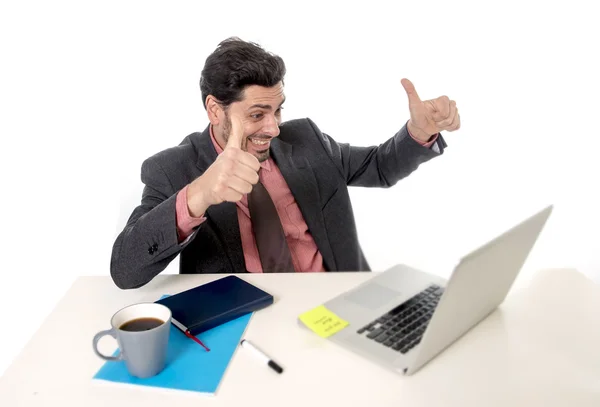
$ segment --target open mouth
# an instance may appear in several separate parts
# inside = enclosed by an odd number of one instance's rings
[[[248,147],[251,146],[253,150],[259,152],[259,153],[264,152],[268,150],[270,146],[270,142],[272,138],[273,137],[257,136],[249,137],[248,138]]]
[[[259,139],[251,138],[250,140],[253,145],[260,146],[266,146],[269,144],[270,140],[271,139]]]

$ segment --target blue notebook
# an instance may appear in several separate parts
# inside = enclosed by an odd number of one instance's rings
[[[249,313],[206,331],[196,336],[209,348],[209,353],[200,345],[188,337],[172,324],[170,328],[170,335],[168,347],[167,361],[164,370],[154,377],[143,379],[134,377],[129,374],[123,361],[113,362],[106,362],[95,375],[94,379],[137,385],[214,394],[218,387],[234,353],[241,340],[252,314]]]

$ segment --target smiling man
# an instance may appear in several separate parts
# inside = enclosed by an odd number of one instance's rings
[[[402,84],[408,97],[410,118],[397,133],[378,146],[355,146],[338,142],[323,132],[308,118],[282,122],[282,110],[285,99],[284,88],[285,64],[281,58],[266,51],[256,44],[230,38],[222,42],[207,59],[201,75],[200,88],[209,123],[204,131],[188,135],[179,145],[158,153],[143,162],[140,176],[145,186],[139,206],[134,209],[125,227],[114,243],[111,261],[111,276],[118,287],[125,289],[143,286],[164,270],[176,256],[180,254],[180,273],[304,272],[369,271],[369,266],[359,244],[348,190],[349,186],[390,187],[417,169],[419,165],[443,153],[446,144],[440,132],[457,130],[461,125],[456,102],[445,96],[422,102],[410,80],[403,79]]]

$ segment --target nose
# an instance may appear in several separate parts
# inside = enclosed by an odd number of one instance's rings
[[[278,136],[280,132],[279,125],[279,120],[274,116],[276,115],[267,115],[265,118],[263,129],[262,128],[263,133],[272,137],[276,137]]]

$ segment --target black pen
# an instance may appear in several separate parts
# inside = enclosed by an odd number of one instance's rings
[[[249,349],[252,351],[271,368],[280,374],[283,372],[283,368],[260,350],[247,340],[243,339],[239,344],[243,347]]]

